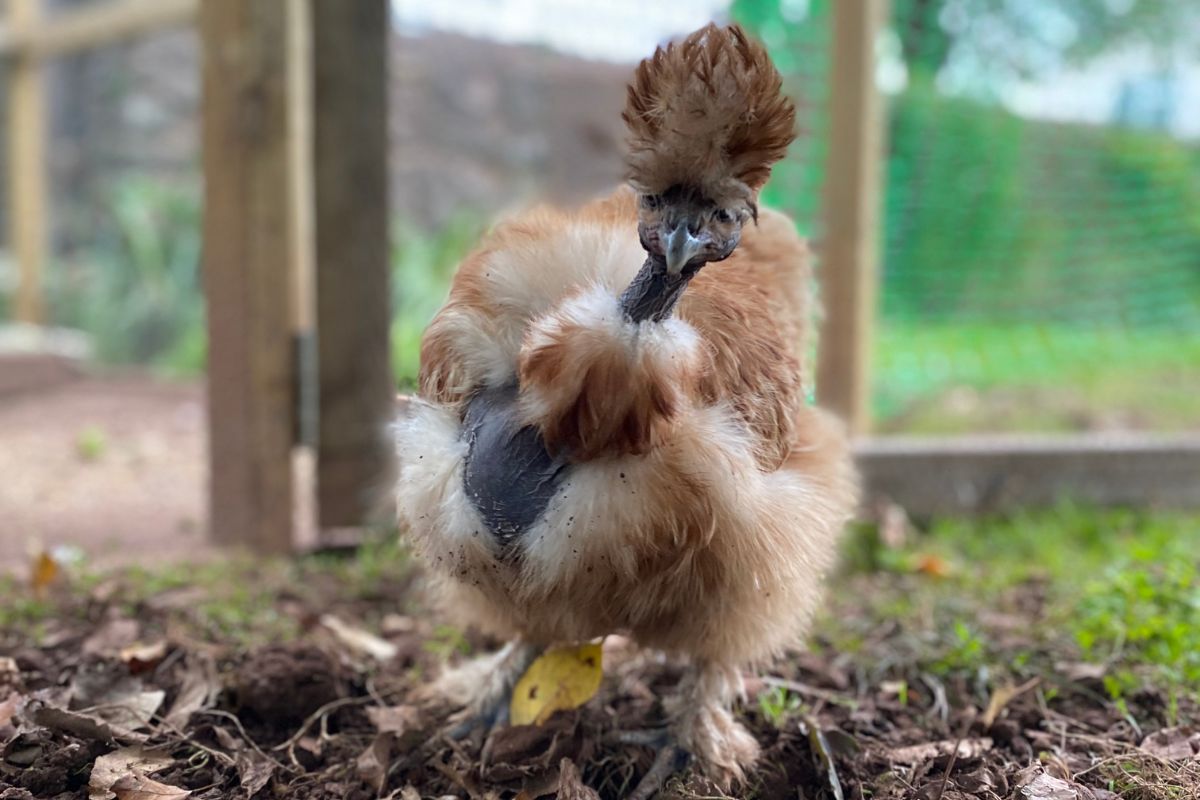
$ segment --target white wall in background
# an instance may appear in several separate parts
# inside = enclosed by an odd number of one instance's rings
[[[726,19],[729,0],[530,0],[393,0],[393,10],[399,29],[410,34],[432,29],[506,42],[543,45],[578,57],[617,62],[635,62],[646,56],[659,44],[692,31],[710,21]]]

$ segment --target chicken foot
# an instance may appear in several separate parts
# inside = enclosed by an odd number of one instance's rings
[[[661,790],[669,779],[694,758],[704,774],[724,789],[744,779],[746,769],[753,765],[759,755],[759,746],[749,732],[735,719],[731,710],[734,700],[745,695],[740,670],[728,665],[705,663],[696,665],[684,679],[677,694],[668,705],[672,721],[668,728],[617,732],[612,736],[617,742],[656,748],[658,752],[651,767],[630,796],[630,800],[647,800]]]
[[[543,649],[521,640],[509,643],[495,653],[479,657],[442,673],[438,680],[421,693],[425,699],[461,709],[450,717],[446,734],[453,739],[464,739],[476,730],[483,729],[485,733],[507,722],[512,691],[519,679]]]

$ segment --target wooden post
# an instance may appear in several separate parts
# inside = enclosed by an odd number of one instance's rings
[[[28,51],[16,55],[11,67],[8,103],[9,135],[9,240],[18,268],[19,279],[14,310],[16,320],[37,325],[44,320],[43,278],[48,246],[45,144],[46,132],[43,70],[39,62]],[[37,23],[39,15],[39,0],[8,0],[10,26],[17,36],[31,30]]]
[[[292,276],[291,283],[291,315],[297,359],[297,442],[307,447],[316,446],[318,409],[315,339],[315,258],[313,114],[313,73],[311,11],[309,0],[286,0],[288,19],[288,61],[289,123],[290,235]],[[305,521],[308,529],[312,527],[311,518]],[[311,453],[306,453],[307,463],[311,463]],[[307,478],[307,488],[312,487],[311,478]]]
[[[204,52],[203,139],[205,181],[204,272],[209,334],[208,379],[210,462],[210,523],[213,539],[219,543],[244,544],[259,552],[288,552],[292,546],[293,496],[292,455],[295,420],[295,363],[292,332],[293,233],[290,168],[292,157],[287,60],[287,3],[274,1],[204,0],[199,11]]]
[[[390,315],[388,215],[387,59],[390,26],[388,0],[356,0],[352,2],[312,0],[313,26],[315,118],[314,122],[317,259],[317,320],[320,410],[317,481],[321,528],[356,526],[369,522],[380,497],[386,496],[390,450],[386,429],[394,404],[395,389],[390,366],[389,323]]]
[[[870,370],[877,291],[878,253],[878,215],[882,185],[883,125],[882,100],[875,84],[875,45],[886,18],[886,0],[844,0],[833,4],[833,57],[830,103],[829,149],[824,184],[824,229],[821,283],[826,319],[820,341],[821,353],[817,385],[819,401],[845,419],[854,434],[864,434],[870,427]]]
[[[0,34],[0,55],[19,54],[44,59],[98,47],[168,27],[193,23],[200,0],[105,0],[101,2],[62,11],[40,20],[37,26],[11,27]],[[19,8],[24,0],[13,0]]]

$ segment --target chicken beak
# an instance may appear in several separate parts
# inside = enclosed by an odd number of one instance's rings
[[[693,236],[689,230],[686,222],[682,222],[669,232],[666,239],[665,260],[668,274],[675,276],[679,275],[683,269],[704,245],[703,241]]]

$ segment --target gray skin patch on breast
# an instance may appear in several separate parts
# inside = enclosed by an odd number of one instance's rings
[[[507,549],[541,517],[569,469],[566,459],[550,455],[535,427],[521,425],[517,413],[517,386],[483,389],[469,401],[464,419],[463,434],[468,446],[463,475],[464,488],[491,533],[502,547]]]

